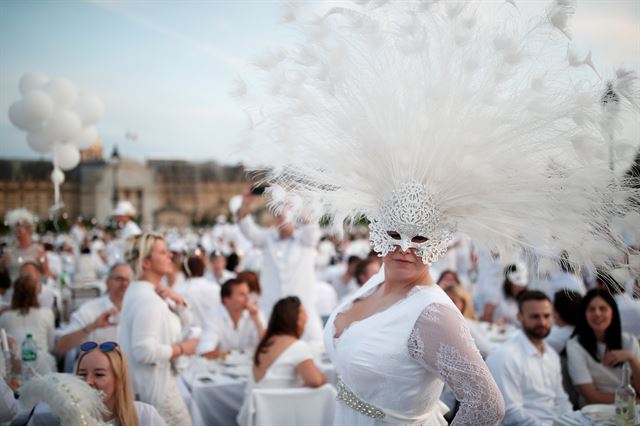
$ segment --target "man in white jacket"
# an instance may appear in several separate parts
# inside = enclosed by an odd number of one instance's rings
[[[250,214],[253,195],[246,193],[243,198],[243,203],[238,212],[239,228],[246,238],[255,246],[263,250],[263,260],[261,274],[261,283],[262,291],[260,303],[261,309],[268,317],[275,303],[280,299],[287,296],[296,296],[300,298],[308,314],[308,320],[303,339],[312,342],[322,342],[322,324],[315,307],[316,303],[316,288],[315,263],[316,247],[320,238],[320,230],[318,224],[307,223],[297,227],[292,223],[286,221],[284,215],[276,216],[278,230],[262,228],[255,223]]]

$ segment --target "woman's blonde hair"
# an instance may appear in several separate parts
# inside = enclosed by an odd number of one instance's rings
[[[150,256],[155,242],[158,241],[164,241],[164,238],[161,234],[153,232],[145,232],[138,235],[132,236],[127,239],[127,249],[125,253],[125,259],[132,269],[134,273],[135,277],[139,278],[143,272],[142,267],[142,261]]]
[[[134,403],[133,394],[128,365],[126,358],[118,347],[110,351],[102,351],[97,348],[91,351],[83,352],[80,356],[76,365],[76,375],[77,375],[83,358],[90,352],[97,350],[102,352],[108,359],[113,371],[115,379],[115,384],[114,397],[115,401],[113,414],[117,424],[124,426],[138,426],[138,417]]]
[[[468,319],[476,320],[477,318],[475,310],[473,306],[473,302],[470,294],[465,288],[460,285],[453,285],[445,289],[446,294],[452,294],[456,296],[462,300],[464,305],[462,311],[463,316]]]

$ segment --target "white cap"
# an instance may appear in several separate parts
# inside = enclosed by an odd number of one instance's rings
[[[127,216],[132,217],[136,216],[136,210],[134,206],[129,201],[123,200],[124,201],[119,201],[112,213],[112,216]]]

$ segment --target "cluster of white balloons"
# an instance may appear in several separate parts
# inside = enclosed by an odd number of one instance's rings
[[[79,89],[69,80],[62,78],[50,78],[41,72],[27,72],[20,78],[19,88],[23,98],[10,105],[9,117],[14,126],[27,132],[27,143],[35,151],[41,153],[53,152],[53,164],[63,170],[70,170],[78,165],[80,158],[79,150],[89,148],[99,138],[95,124],[104,115],[104,105],[97,96]]]
[[[77,87],[65,78],[50,78],[42,72],[27,72],[20,77],[19,88],[22,98],[11,105],[8,112],[10,120],[14,126],[27,132],[26,139],[30,148],[39,153],[52,153],[54,169],[51,176],[56,192],[56,204],[58,203],[59,186],[64,180],[63,170],[70,170],[76,167],[81,159],[79,150],[88,148],[96,142],[98,135],[95,123],[104,115],[104,105],[100,98]]]

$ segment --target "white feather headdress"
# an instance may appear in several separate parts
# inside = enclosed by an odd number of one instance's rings
[[[281,195],[273,198],[276,208],[285,204],[303,207],[306,215],[316,218],[329,213],[338,224],[364,215],[377,225],[372,242],[384,248],[390,213],[397,214],[392,223],[409,226],[404,232],[411,238],[411,223],[417,221],[427,237],[436,239],[423,257],[427,263],[446,250],[446,241],[454,229],[506,252],[521,248],[554,258],[566,250],[573,262],[591,267],[608,263],[624,250],[622,241],[610,225],[612,218],[624,216],[638,199],[638,191],[630,188],[628,179],[612,173],[607,156],[607,140],[620,127],[603,98],[603,85],[596,81],[590,54],[582,60],[568,47],[568,19],[575,9],[572,0],[556,0],[543,18],[524,23],[512,3],[453,1],[394,2],[365,0],[348,7],[334,7],[318,18],[298,22],[303,39],[292,49],[272,52],[255,63],[271,77],[265,91],[255,93],[241,80],[236,91],[249,105],[250,130],[245,147],[249,168],[261,172],[264,180],[278,184],[298,201],[292,203]],[[615,108],[637,111],[636,76],[620,70],[610,84],[616,94]],[[415,214],[419,203],[423,211]]]
[[[5,223],[11,227],[11,228],[15,228],[18,224],[33,226],[36,220],[35,216],[31,212],[25,208],[19,208],[10,210],[6,213],[5,218]]]
[[[74,375],[61,373],[50,373],[45,375],[33,377],[20,388],[20,401],[23,406],[29,409],[40,402],[48,404],[53,414],[60,418],[60,425],[79,426],[93,426],[106,425],[102,420],[102,414],[107,411],[102,401],[100,393],[91,387],[85,382]]]

